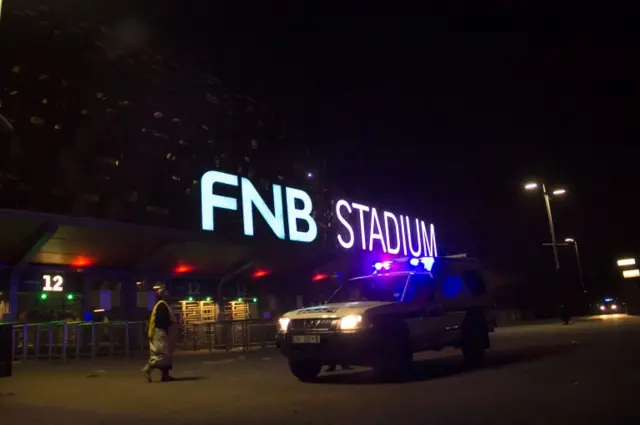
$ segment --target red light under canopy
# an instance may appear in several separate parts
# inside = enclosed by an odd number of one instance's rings
[[[188,265],[182,264],[175,267],[174,272],[180,274],[189,272],[193,270],[193,267]]]
[[[313,276],[312,281],[318,281],[326,279],[329,277],[327,274],[318,273]]]
[[[78,256],[71,262],[71,266],[75,268],[82,268],[87,267],[93,264],[95,262],[91,259],[83,256]]]
[[[270,272],[266,270],[256,270],[252,275],[253,278],[260,278],[266,276],[270,274]]]

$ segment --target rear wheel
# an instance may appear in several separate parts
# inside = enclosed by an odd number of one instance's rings
[[[297,377],[300,381],[305,382],[311,382],[315,380],[320,372],[322,365],[318,362],[310,360],[294,360],[296,361],[289,360],[289,367],[292,374]]]
[[[464,358],[467,364],[473,367],[481,366],[484,361],[486,348],[487,350],[490,345],[488,331],[485,317],[480,312],[474,311],[470,311],[465,318],[462,328],[462,336],[461,346]]]

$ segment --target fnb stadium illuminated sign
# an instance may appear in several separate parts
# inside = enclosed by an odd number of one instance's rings
[[[302,190],[273,184],[271,209],[249,179],[218,171],[208,171],[201,177],[201,198],[202,230],[214,231],[216,227],[216,210],[241,211],[243,232],[246,236],[254,236],[254,210],[259,213],[278,239],[310,243],[316,240],[318,233],[318,226],[312,216],[313,202],[309,194]],[[361,249],[367,251],[381,251],[392,255],[399,254],[420,257],[437,257],[437,251],[434,226],[423,221],[385,211],[380,211],[365,205],[339,200],[335,205],[335,213],[341,226],[335,236],[338,243],[345,249]],[[240,198],[218,194],[223,186],[240,188]],[[301,222],[306,222],[306,230],[300,228]]]
[[[207,171],[201,179],[202,230],[215,231],[215,209],[221,209],[238,211],[238,200],[232,197],[216,194],[215,189],[221,185],[240,187],[240,195],[244,234],[248,236],[254,236],[254,208],[261,215],[276,236],[280,239],[286,239],[285,226],[288,231],[288,240],[311,243],[317,238],[317,225],[311,215],[313,205],[310,196],[302,190],[288,187],[284,187],[284,202],[283,198],[283,186],[272,184],[273,202],[273,211],[266,203],[249,179],[217,171]],[[298,225],[300,221],[304,221],[309,225],[306,231],[300,229]],[[286,227],[285,224],[285,207],[286,209]]]
[[[396,215],[387,211],[379,211],[375,208],[356,203],[351,203],[345,200],[339,200],[335,205],[335,214],[343,228],[338,230],[337,241],[344,249],[358,248],[365,251],[382,251],[389,254],[411,255],[415,257],[437,257],[437,250],[435,232],[433,224],[427,225],[424,221],[401,215]]]

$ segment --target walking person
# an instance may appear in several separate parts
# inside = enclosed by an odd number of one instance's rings
[[[571,322],[571,315],[570,308],[567,303],[568,302],[566,302],[561,305],[561,310],[560,314],[562,323],[566,325],[570,324]]]
[[[156,292],[156,303],[152,311],[149,322],[148,336],[150,352],[149,361],[142,370],[147,376],[148,381],[152,382],[151,374],[155,368],[161,371],[161,381],[166,382],[175,380],[170,375],[173,366],[172,361],[174,346],[174,335],[177,329],[177,322],[168,304],[169,296],[168,291],[162,289]]]

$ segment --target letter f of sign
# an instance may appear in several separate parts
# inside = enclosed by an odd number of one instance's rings
[[[215,225],[215,221],[214,212],[215,208],[231,210],[237,210],[237,200],[233,198],[214,194],[213,190],[216,183],[224,184],[238,187],[238,177],[233,175],[216,171],[208,171],[201,177],[201,200],[202,230],[214,231]]]

